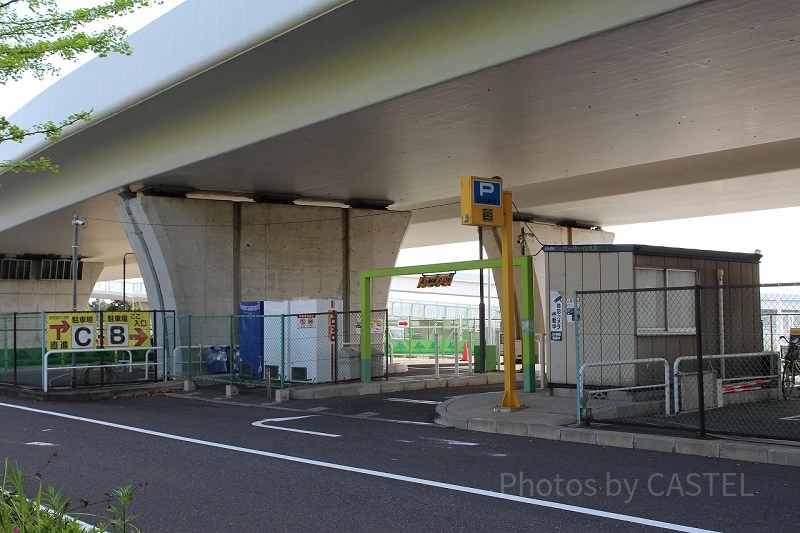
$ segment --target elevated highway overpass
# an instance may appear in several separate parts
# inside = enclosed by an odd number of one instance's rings
[[[609,236],[589,229],[612,225],[800,205],[800,29],[800,3],[783,0],[654,0],[642,3],[619,0],[504,1],[334,0],[204,2],[188,0],[131,37],[135,55],[94,60],[54,84],[11,118],[27,125],[93,108],[94,120],[74,127],[54,145],[38,140],[0,146],[0,159],[46,155],[61,166],[60,174],[0,175],[0,250],[7,258],[70,254],[72,214],[84,216],[90,224],[80,235],[81,259],[105,265],[101,279],[118,278],[122,255],[133,249],[141,266],[147,254],[150,271],[141,269],[149,289],[167,294],[160,305],[196,312],[228,312],[238,299],[278,296],[278,286],[296,294],[347,295],[356,291],[357,278],[343,273],[392,264],[398,248],[475,239],[474,229],[459,226],[458,177],[469,174],[503,177],[522,218],[548,224],[539,228],[542,242],[608,241]],[[347,216],[335,208],[296,206],[320,201],[351,206]],[[195,296],[180,279],[192,278],[210,288]],[[125,187],[127,204],[117,195]]]

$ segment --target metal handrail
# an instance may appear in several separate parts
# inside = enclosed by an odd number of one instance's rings
[[[48,372],[49,356],[53,354],[63,353],[90,352],[128,352],[129,357],[132,357],[131,350],[130,348],[94,348],[96,349],[86,350],[64,349],[51,350],[43,354],[42,375],[43,392],[48,392]],[[86,364],[79,366],[61,366],[60,369],[76,369],[85,368]],[[93,365],[98,368],[120,366],[116,364],[107,364],[105,365]]]
[[[661,362],[664,367],[664,381],[663,386],[665,390],[665,412],[667,415],[671,414],[670,405],[669,364],[664,358],[647,358],[645,359],[624,360],[600,362],[585,362],[579,369],[577,377],[578,387],[579,408],[577,410],[577,421],[581,422],[581,411],[580,406],[583,402],[583,394],[584,392],[583,379],[584,370],[588,367],[619,366],[627,364],[641,364]],[[616,390],[636,390],[646,388],[662,387],[661,383],[652,385],[624,387],[617,387],[610,389],[604,389],[604,392]]]
[[[765,351],[761,352],[730,354],[724,354],[702,355],[703,360],[712,360],[719,359],[724,361],[726,359],[751,357],[766,356],[776,356],[779,363],[780,354],[776,352]],[[674,409],[675,413],[679,413],[678,376],[685,374],[679,373],[678,368],[681,361],[690,360],[696,361],[697,357],[693,355],[691,356],[683,356],[676,358],[673,364],[673,373]],[[739,377],[737,378],[726,378],[721,381],[740,381],[752,378],[748,377]],[[773,374],[768,376],[759,376],[762,377],[771,377],[769,378],[779,377],[779,374]],[[702,369],[698,369],[698,376],[702,375]],[[774,368],[779,368],[779,364]],[[698,379],[702,379],[700,376]]]

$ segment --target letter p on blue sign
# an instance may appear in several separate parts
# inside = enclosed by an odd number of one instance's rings
[[[479,205],[490,207],[501,207],[502,198],[501,191],[501,184],[497,182],[475,179],[473,181],[473,203]]]
[[[503,225],[502,207],[503,197],[502,180],[498,178],[486,178],[474,176],[464,176],[461,183],[461,221],[462,225],[485,226],[499,227]]]

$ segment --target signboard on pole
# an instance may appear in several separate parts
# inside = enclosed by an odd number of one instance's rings
[[[104,338],[104,344],[108,347],[133,348],[150,347],[151,343],[150,332],[149,313],[133,311],[119,311],[117,312],[105,312],[103,315],[105,325]]]
[[[550,291],[550,337],[552,341],[562,341],[563,325],[563,311],[564,313],[563,297],[559,291]]]
[[[466,176],[461,178],[461,221],[462,225],[494,227],[503,227],[503,220],[502,201],[503,195],[502,178],[485,178],[473,176]]]
[[[95,326],[96,314],[92,312],[81,313],[73,312],[71,313],[46,313],[46,341],[48,350],[87,350],[96,348],[96,331]]]

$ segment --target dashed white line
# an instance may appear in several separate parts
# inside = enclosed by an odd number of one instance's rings
[[[0,403],[0,407],[4,407],[109,427],[162,438],[255,455],[297,463],[398,481],[509,501],[596,517],[689,533],[716,533],[710,530],[594,509],[533,498],[475,488],[408,476],[327,462],[213,442],[160,432],[67,414],[4,403]]]

